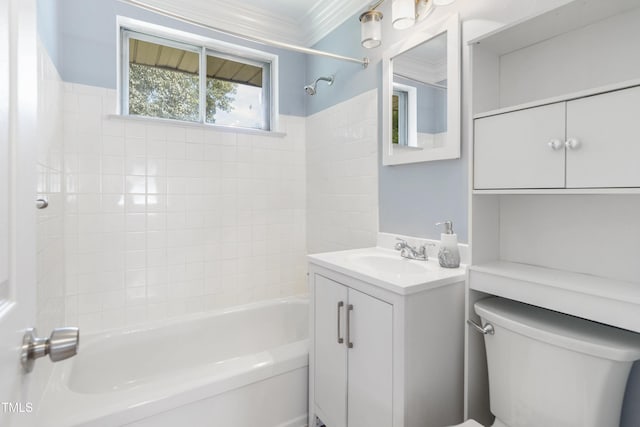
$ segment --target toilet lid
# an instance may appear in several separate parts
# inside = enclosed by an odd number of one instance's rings
[[[460,424],[456,425],[451,427],[483,427],[483,426],[474,420],[470,419]]]

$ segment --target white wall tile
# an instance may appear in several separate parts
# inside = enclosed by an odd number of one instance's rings
[[[116,91],[73,84],[65,86],[59,102],[63,105],[65,146],[60,181],[65,183],[63,253],[67,258],[65,312],[68,321],[80,324],[84,333],[263,299],[306,292],[305,227],[305,118],[285,117],[290,133],[285,137],[260,136],[146,121],[129,121],[112,117]]]
[[[38,135],[37,158],[36,170],[38,179],[36,191],[39,197],[47,197],[49,201],[49,208],[37,211],[36,249],[37,253],[37,282],[36,321],[39,331],[47,331],[63,325],[67,309],[65,294],[66,254],[65,247],[66,241],[65,208],[68,204],[75,210],[75,204],[67,200],[64,194],[67,184],[64,179],[64,158],[68,157],[69,166],[76,174],[80,172],[92,173],[91,166],[95,166],[94,159],[88,159],[82,170],[79,169],[78,157],[76,153],[68,155],[64,150],[63,110],[78,112],[78,94],[65,95],[62,82],[44,47],[38,42],[38,125],[36,130]],[[92,190],[99,189],[99,182],[94,181],[96,176],[86,175],[82,181],[83,189]],[[70,185],[76,190],[81,183],[76,178]],[[68,309],[72,314],[77,307],[72,306]],[[77,248],[78,241],[74,240],[73,245]],[[72,226],[78,225],[71,221]]]
[[[377,155],[378,140],[377,135],[377,90],[372,90],[308,117],[306,127],[306,230],[308,252],[313,253],[370,246],[375,246],[378,226]],[[295,188],[302,200],[305,192],[304,188]]]
[[[375,92],[365,94],[305,119],[293,117],[283,118],[289,134],[284,138],[240,134],[145,122],[129,122],[104,116],[116,95],[113,91],[68,84],[63,103],[64,115],[64,171],[64,239],[67,270],[66,285],[66,317],[91,330],[118,327],[123,325],[306,291],[305,279],[306,263],[304,256],[308,234],[310,252],[374,245],[377,226],[377,129]],[[41,183],[49,183],[49,178],[43,175]]]

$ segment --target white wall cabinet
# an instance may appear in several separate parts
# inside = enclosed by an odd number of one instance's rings
[[[567,140],[576,140],[577,148],[568,150],[567,158],[567,188],[613,187],[640,187],[640,87],[632,88],[574,100],[567,102]]]
[[[640,35],[640,1],[593,1],[565,1],[528,16],[522,16],[503,26],[488,21],[464,50],[463,73],[469,77],[466,117],[473,117],[469,170],[473,189],[469,207],[472,250],[468,281],[467,318],[478,321],[473,304],[492,294],[636,331],[640,330],[636,306],[640,284],[640,246],[632,244],[640,238],[640,114],[640,56],[634,55]],[[465,415],[487,426],[494,422],[489,403],[489,382],[483,337],[469,328],[466,337]],[[629,401],[619,427],[639,426],[640,410],[634,399],[640,389],[640,374],[628,383]],[[622,238],[612,240],[610,228],[601,226],[604,218],[624,233]],[[548,146],[555,139],[564,144]]]
[[[316,416],[328,427],[440,427],[462,422],[463,387],[464,277],[457,283],[439,286],[407,295],[401,295],[318,265],[311,263],[309,269],[309,282],[312,296],[310,338],[310,414],[309,425],[315,427]]]
[[[475,183],[477,188],[562,188],[565,184],[564,170],[565,164],[564,138],[565,134],[565,103],[559,103],[478,119],[475,123]],[[548,144],[554,140],[561,149],[555,149]]]
[[[474,133],[474,190],[494,189],[627,188],[640,187],[640,122],[637,118],[637,113],[640,109],[640,86],[551,104],[476,118]]]

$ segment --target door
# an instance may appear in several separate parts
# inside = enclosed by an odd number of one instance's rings
[[[319,275],[315,275],[315,286],[314,305],[315,317],[314,321],[315,335],[314,351],[315,369],[314,383],[315,405],[320,409],[319,414],[326,425],[332,427],[346,427],[347,417],[347,349],[345,343],[345,320],[347,301],[347,287]]]
[[[617,187],[640,187],[640,122],[638,113],[640,109],[640,87],[635,87],[567,102],[567,140],[575,142],[567,146],[567,188]]]
[[[34,417],[28,413],[30,375],[24,375],[19,360],[22,337],[26,328],[35,325],[35,188],[35,131],[37,108],[37,69],[35,15],[35,2],[31,0],[0,0],[0,403],[0,425],[27,425]]]
[[[348,336],[350,342],[353,346],[348,349],[348,427],[388,427],[392,426],[393,397],[392,392],[392,353],[393,345],[392,324],[392,305],[349,288],[349,308],[348,312],[350,329]]]
[[[475,120],[474,153],[474,189],[545,188],[563,188],[565,184],[565,151],[564,147],[565,135],[565,103],[557,103],[539,107],[481,118]]]

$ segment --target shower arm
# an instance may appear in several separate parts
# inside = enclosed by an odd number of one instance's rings
[[[330,77],[321,77],[317,78],[313,84],[315,86],[320,81],[327,81],[329,85],[332,85],[334,81],[334,77],[332,76],[328,76]]]
[[[366,69],[370,63],[369,57],[365,57],[361,59],[340,55],[287,43],[258,37],[244,35],[230,31],[220,29],[169,11],[161,8],[149,5],[137,0],[117,0],[123,3],[128,4],[171,18],[196,26],[251,42],[280,48],[301,53],[319,56],[360,64]]]

